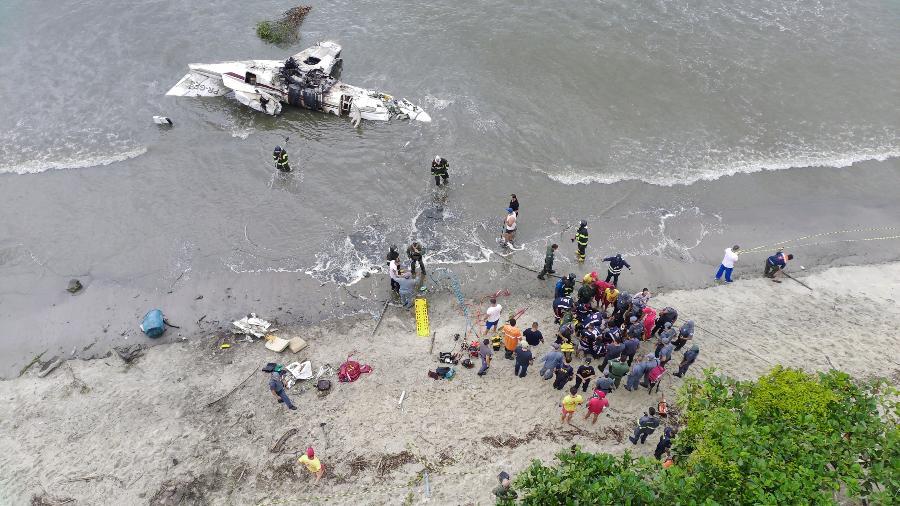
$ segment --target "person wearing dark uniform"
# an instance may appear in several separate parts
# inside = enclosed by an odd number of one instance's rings
[[[514,213],[515,213],[517,217],[519,213],[519,202],[516,195],[515,194],[511,194],[511,199],[508,206],[509,208],[513,209]]]
[[[276,167],[279,171],[284,172],[290,172],[291,170],[288,160],[288,154],[286,150],[279,146],[276,146],[273,152],[273,158]]]
[[[553,244],[547,247],[545,255],[545,261],[544,266],[542,270],[538,275],[538,279],[544,280],[546,274],[552,274],[556,272],[553,269],[553,264],[554,260],[555,252],[558,247],[558,244]]]
[[[605,262],[609,262],[608,273],[606,279],[606,283],[613,279],[612,283],[618,286],[619,282],[619,276],[623,267],[631,269],[630,265],[622,258],[621,254],[617,254],[617,255],[605,258],[601,261]]]
[[[586,220],[581,220],[579,228],[577,231],[575,236],[572,240],[573,242],[577,242],[577,251],[576,255],[578,262],[585,262],[586,250],[588,242],[588,231],[586,227],[587,223]]]
[[[413,242],[407,249],[407,254],[410,260],[412,276],[415,276],[416,272],[416,265],[418,264],[421,268],[422,275],[426,274],[425,267],[423,261],[424,248],[417,242]]]
[[[448,172],[449,164],[447,160],[436,155],[432,163],[431,174],[435,179],[436,186],[440,187],[443,181],[444,184],[448,184],[449,175]]]

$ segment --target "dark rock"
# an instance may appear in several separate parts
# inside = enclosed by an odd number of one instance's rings
[[[73,294],[78,292],[83,289],[82,283],[77,279],[71,279],[68,284],[67,291]]]

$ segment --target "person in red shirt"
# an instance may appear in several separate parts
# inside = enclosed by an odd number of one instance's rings
[[[643,340],[647,340],[650,339],[651,333],[655,325],[657,316],[657,312],[653,309],[648,306],[643,309],[644,321],[643,319],[644,331],[644,335]]]
[[[593,416],[592,424],[596,424],[599,415],[603,412],[604,408],[608,407],[609,403],[604,392],[600,390],[595,390],[593,395],[587,405],[587,410],[584,417],[585,420],[592,416]]]
[[[605,294],[607,288],[614,288],[614,285],[598,279],[599,280],[594,281],[595,291],[595,299],[597,304],[597,308],[600,308],[604,301]]]

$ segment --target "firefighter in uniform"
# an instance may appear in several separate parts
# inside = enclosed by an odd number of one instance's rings
[[[577,242],[577,254],[576,254],[578,262],[585,262],[586,250],[588,242],[588,231],[586,227],[587,223],[586,220],[581,220],[579,228],[577,231],[575,237],[571,239],[573,242]]]
[[[279,146],[276,146],[273,152],[273,159],[278,170],[284,172],[290,172],[291,170],[290,166],[288,162],[288,155],[287,151]]]
[[[448,184],[449,175],[448,172],[449,164],[447,160],[439,156],[436,156],[432,162],[431,171],[431,175],[434,176],[436,186],[440,187],[443,181],[444,184]]]

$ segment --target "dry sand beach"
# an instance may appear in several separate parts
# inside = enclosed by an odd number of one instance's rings
[[[514,475],[535,458],[551,461],[555,453],[575,443],[590,451],[652,453],[653,444],[634,447],[625,438],[642,412],[657,399],[645,392],[613,391],[609,407],[595,427],[585,423],[577,412],[573,428],[560,425],[558,404],[562,395],[532,369],[527,378],[514,378],[511,363],[498,356],[485,378],[459,366],[453,381],[434,381],[425,374],[437,366],[436,352],[450,350],[464,321],[446,294],[431,295],[431,322],[437,336],[433,355],[429,355],[430,340],[416,337],[411,315],[390,307],[375,337],[370,317],[334,321],[311,327],[283,328],[278,335],[304,335],[310,346],[295,356],[273,354],[259,342],[219,349],[221,332],[198,334],[181,342],[153,347],[128,364],[114,354],[104,359],[68,361],[43,379],[34,367],[21,378],[0,382],[0,504],[420,504],[492,504],[497,472],[505,469]],[[695,319],[701,353],[689,376],[711,366],[738,377],[752,379],[777,363],[821,371],[833,366],[860,377],[878,375],[900,379],[900,340],[895,324],[900,315],[900,264],[833,268],[801,278],[812,290],[790,280],[778,285],[762,278],[741,280],[733,285],[660,294],[650,304],[678,307],[682,319]],[[268,375],[257,371],[267,362],[309,358],[315,367],[327,362],[336,367],[349,353],[375,370],[351,384],[338,384],[325,396],[295,386],[290,395],[300,409],[292,413],[274,401],[267,388]],[[548,334],[552,325],[549,298],[518,296],[500,299],[506,308],[531,307],[520,322],[539,321]],[[327,469],[318,486],[295,459],[308,446],[314,446]],[[680,380],[666,373],[662,390],[671,400]],[[250,375],[249,380],[220,402],[207,406]],[[543,343],[535,352],[538,358],[549,348]],[[277,449],[279,437],[296,429]],[[407,397],[400,407],[397,399],[405,389]],[[653,351],[646,342],[640,351]]]

